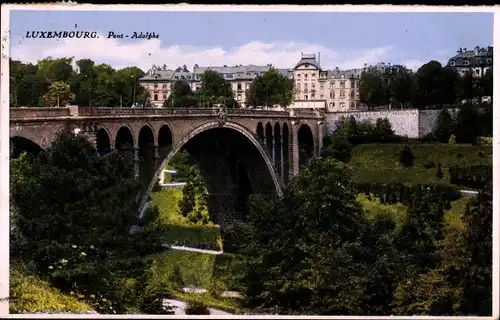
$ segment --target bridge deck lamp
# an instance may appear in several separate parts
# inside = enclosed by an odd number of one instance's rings
[[[77,135],[81,132],[81,129],[79,128],[75,128],[73,131],[74,134]]]

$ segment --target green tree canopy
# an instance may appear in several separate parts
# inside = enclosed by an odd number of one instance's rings
[[[291,104],[294,92],[294,84],[293,80],[281,75],[276,69],[272,68],[265,72],[263,76],[259,76],[253,80],[247,93],[247,100],[246,101],[247,105],[256,106],[267,106],[269,107],[275,105],[287,106]]]
[[[371,108],[371,107],[384,105],[388,103],[387,96],[387,88],[386,84],[382,78],[380,73],[371,71],[362,73],[360,81],[359,88],[360,101],[366,104]]]
[[[201,97],[202,105],[204,106],[211,107],[215,104],[225,104],[229,107],[235,107],[236,103],[233,92],[231,87],[231,83],[227,81],[218,73],[212,70],[208,70],[203,73],[202,78],[203,83],[201,89],[198,93]]]
[[[366,222],[363,211],[355,199],[355,192],[351,185],[347,166],[331,158],[312,159],[308,166],[304,167],[292,184],[284,198],[273,205],[260,201],[255,202],[252,207],[249,220],[252,235],[248,247],[253,259],[246,271],[246,293],[248,305],[283,314],[351,314],[362,313],[361,308],[366,268],[360,260],[363,256],[363,242],[359,235],[365,234]]]

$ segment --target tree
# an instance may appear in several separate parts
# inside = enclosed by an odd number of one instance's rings
[[[39,73],[46,78],[47,83],[60,82],[68,82],[71,77],[74,73],[73,67],[72,66],[73,58],[64,58],[54,59],[50,57],[38,61],[37,65]]]
[[[364,279],[366,267],[362,262],[364,242],[359,239],[366,222],[362,209],[355,199],[355,192],[351,185],[347,166],[331,158],[313,159],[299,174],[282,200],[267,203],[262,199],[253,203],[250,213],[249,224],[251,238],[248,243],[248,255],[253,257],[246,271],[246,280],[245,293],[248,305],[274,313],[287,314],[361,314]]]
[[[99,156],[96,149],[84,138],[63,131],[51,146],[37,157],[28,161],[23,156],[11,161],[11,188],[12,204],[15,209],[15,224],[18,236],[12,238],[16,242],[11,248],[11,257],[17,260],[30,262],[40,276],[65,293],[75,292],[84,296],[86,301],[104,312],[112,312],[111,307],[118,313],[123,313],[127,307],[137,306],[145,286],[140,281],[149,266],[144,257],[163,250],[161,246],[165,233],[153,224],[144,223],[143,231],[131,237],[129,233],[130,227],[135,223],[137,182],[134,177],[132,160],[118,154],[106,157]],[[124,287],[123,282],[131,278],[133,285]]]
[[[378,118],[375,125],[374,130],[374,134],[381,138],[388,137],[392,136],[394,133],[390,121],[386,118]]]
[[[414,80],[412,75],[409,70],[403,69],[399,69],[398,72],[394,73],[390,80],[388,89],[390,95],[392,99],[401,105],[401,109],[407,107],[409,103],[413,100],[415,87],[414,86]]]
[[[437,166],[436,178],[437,177],[440,181],[443,177],[443,173],[441,164],[439,163]]]
[[[387,88],[385,83],[379,73],[370,71],[371,72],[363,72],[360,79],[359,89],[360,101],[367,104],[370,108],[374,106],[379,106],[384,105],[388,103],[387,96]]]
[[[247,105],[258,106],[266,106],[271,107],[275,105],[287,106],[291,104],[293,98],[294,88],[294,84],[293,80],[281,75],[276,69],[272,68],[265,72],[263,76],[259,76],[253,80],[247,93]]]
[[[477,82],[473,75],[472,71],[468,70],[457,82],[457,94],[460,99],[466,101],[466,103],[472,103],[474,98],[478,97],[479,93],[477,89],[478,89],[476,84]]]
[[[323,157],[332,157],[337,160],[343,162],[347,163],[351,158],[351,153],[353,148],[345,136],[334,135],[332,136],[328,136],[324,137],[323,141],[322,154]]]
[[[49,87],[48,92],[43,96],[44,106],[49,107],[63,107],[70,103],[74,99],[74,95],[71,91],[69,84],[62,82],[58,81],[52,83]]]
[[[201,97],[202,105],[205,106],[211,107],[215,104],[225,104],[229,107],[235,107],[236,104],[230,82],[226,81],[221,75],[216,72],[211,70],[208,70],[203,73],[202,78],[203,83],[201,89],[199,93]]]
[[[456,137],[456,143],[471,143],[475,142],[480,132],[479,127],[479,117],[477,109],[473,105],[469,104],[465,104],[460,107],[456,119],[456,123],[454,133]]]
[[[347,118],[343,116],[337,121],[335,132],[336,134],[343,135],[348,137],[358,135],[359,131],[358,128],[358,124],[355,118],[352,115]]]
[[[419,108],[428,107],[434,105],[441,105],[455,102],[456,98],[456,94],[455,87],[458,80],[458,77],[455,71],[442,67],[440,63],[436,61],[431,61],[419,68],[415,75],[415,82],[416,88],[415,103]]]
[[[406,145],[400,150],[399,155],[399,163],[405,167],[412,167],[413,165],[415,156],[414,155],[411,149],[408,145]]]
[[[448,142],[451,135],[454,131],[454,122],[452,117],[447,108],[443,108],[439,114],[437,119],[436,126],[434,130],[434,134],[437,140],[443,143]]]
[[[462,276],[465,280],[464,287],[464,296],[462,302],[461,311],[465,314],[485,316],[491,315],[492,309],[492,221],[493,210],[492,203],[491,183],[488,187],[480,191],[479,195],[473,200],[467,208],[463,216],[463,222],[465,226],[465,248],[469,254],[468,267]]]
[[[478,88],[479,92],[482,96],[486,96],[493,97],[493,73],[492,69],[487,69],[483,76],[479,79]]]
[[[25,64],[19,61],[9,59],[10,70],[10,103],[14,106],[24,106],[33,107],[40,106],[41,102],[41,98],[48,88],[48,83],[44,77],[38,72],[37,66],[30,64]]]
[[[182,107],[193,106],[198,104],[198,102],[194,95],[188,82],[182,81],[175,81],[172,87],[172,93],[164,102],[163,107],[169,108],[176,107],[174,108]]]

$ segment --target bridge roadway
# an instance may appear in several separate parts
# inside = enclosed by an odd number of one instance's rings
[[[324,114],[317,112],[292,110],[288,111],[275,111],[248,109],[170,108],[109,108],[71,106],[58,108],[10,108],[10,141],[26,140],[34,143],[43,149],[48,147],[62,129],[68,129],[84,136],[96,146],[99,151],[123,150],[133,148],[137,164],[144,156],[143,151],[151,150],[151,154],[156,163],[146,193],[151,191],[160,174],[161,169],[178,150],[185,149],[202,163],[200,170],[206,179],[213,181],[211,193],[222,194],[231,189],[231,178],[227,176],[241,169],[239,163],[244,162],[244,169],[250,180],[251,190],[266,193],[270,184],[275,193],[281,194],[283,186],[298,172],[300,166],[313,156],[318,155],[321,149],[324,132]],[[231,154],[231,160],[218,158],[217,153]],[[225,190],[221,190],[221,186],[226,186]],[[228,165],[223,169],[222,164]]]

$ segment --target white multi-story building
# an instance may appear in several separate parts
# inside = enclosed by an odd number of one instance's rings
[[[467,48],[460,48],[455,56],[449,59],[446,67],[453,69],[458,72],[458,74],[462,76],[466,74],[467,72],[471,72],[474,77],[480,77],[484,75],[486,71],[493,68],[493,47],[481,48],[477,46],[472,50],[467,50]]]
[[[295,88],[294,101],[290,108],[305,108],[309,109],[326,108],[330,111],[344,111],[357,108],[359,104],[359,95],[358,90],[360,77],[362,69],[342,71],[337,68],[333,70],[323,70],[317,60],[315,54],[302,54],[301,59],[293,69],[276,69],[280,74],[294,80]],[[246,107],[246,92],[249,88],[251,83],[256,77],[261,76],[273,66],[269,64],[265,66],[247,65],[212,67],[201,67],[195,65],[192,72],[188,70],[186,66],[180,67],[174,70],[168,69],[166,65],[162,67],[154,66],[148,71],[147,75],[140,79],[141,84],[149,91],[152,103],[156,106],[161,106],[171,93],[172,84],[176,81],[184,81],[190,84],[192,90],[197,92],[201,87],[201,75],[207,70],[212,70],[219,73],[223,78],[230,82],[235,99],[242,107]]]

